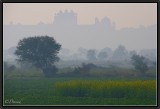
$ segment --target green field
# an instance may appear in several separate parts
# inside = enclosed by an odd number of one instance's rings
[[[125,78],[127,79],[121,78],[109,78],[103,77],[105,78],[87,77],[68,77],[46,78],[43,77],[39,78],[35,78],[31,77],[33,78],[12,78],[4,79],[4,105],[62,105],[116,105],[156,105],[156,80],[152,78],[131,78],[133,79]]]

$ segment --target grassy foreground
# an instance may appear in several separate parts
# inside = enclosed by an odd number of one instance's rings
[[[59,78],[34,78],[13,79],[5,79],[4,82],[4,101],[3,101],[5,105],[156,105],[156,81],[154,80],[111,80],[100,79],[88,78],[63,78],[59,77]]]

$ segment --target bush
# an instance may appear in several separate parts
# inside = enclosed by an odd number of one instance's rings
[[[81,67],[76,67],[74,71],[75,74],[83,76],[90,76],[90,73],[89,73],[91,69],[96,68],[97,68],[97,66],[91,63],[86,64],[84,63],[83,62]]]
[[[144,62],[147,60],[145,57],[137,55],[134,55],[132,57],[131,56],[132,62],[135,68],[136,69],[140,71],[141,75],[144,74],[145,74],[146,71],[149,70],[147,63],[148,62]]]

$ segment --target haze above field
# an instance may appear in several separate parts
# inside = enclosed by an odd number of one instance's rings
[[[95,4],[75,4],[77,3],[65,4],[54,3],[52,4],[23,4],[17,3],[19,4],[5,3],[3,12],[4,14],[3,19],[3,45],[4,49],[8,49],[16,46],[19,40],[25,37],[41,35],[46,35],[53,36],[57,42],[61,44],[63,48],[67,48],[75,51],[80,47],[88,49],[102,49],[106,47],[110,47],[112,49],[116,49],[119,45],[123,45],[129,50],[153,49],[157,49],[157,19],[156,4],[152,3],[153,4],[144,4],[146,3],[138,4],[128,4],[130,3],[124,4],[108,4],[110,3],[103,4],[99,3]]]

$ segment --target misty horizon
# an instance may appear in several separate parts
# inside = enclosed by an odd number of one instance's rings
[[[5,49],[9,49],[9,48],[17,45],[19,41],[25,37],[37,36],[42,35],[48,35],[55,38],[56,41],[61,44],[63,48],[66,48],[75,51],[80,47],[88,49],[102,49],[106,47],[111,47],[109,48],[116,49],[119,45],[123,45],[129,50],[134,50],[139,51],[143,49],[156,49],[157,47],[157,27],[155,24],[148,27],[141,26],[138,28],[125,28],[118,30],[116,30],[116,24],[109,19],[108,17],[104,17],[104,18],[100,20],[97,18],[95,18],[95,23],[93,24],[79,25],[77,21],[77,16],[78,14],[73,11],[69,11],[65,10],[67,11],[59,11],[59,13],[55,14],[53,23],[51,24],[46,24],[42,23],[35,25],[17,25],[13,24],[7,25],[3,25],[3,42],[4,40],[3,47]],[[8,40],[12,40],[11,42]]]

